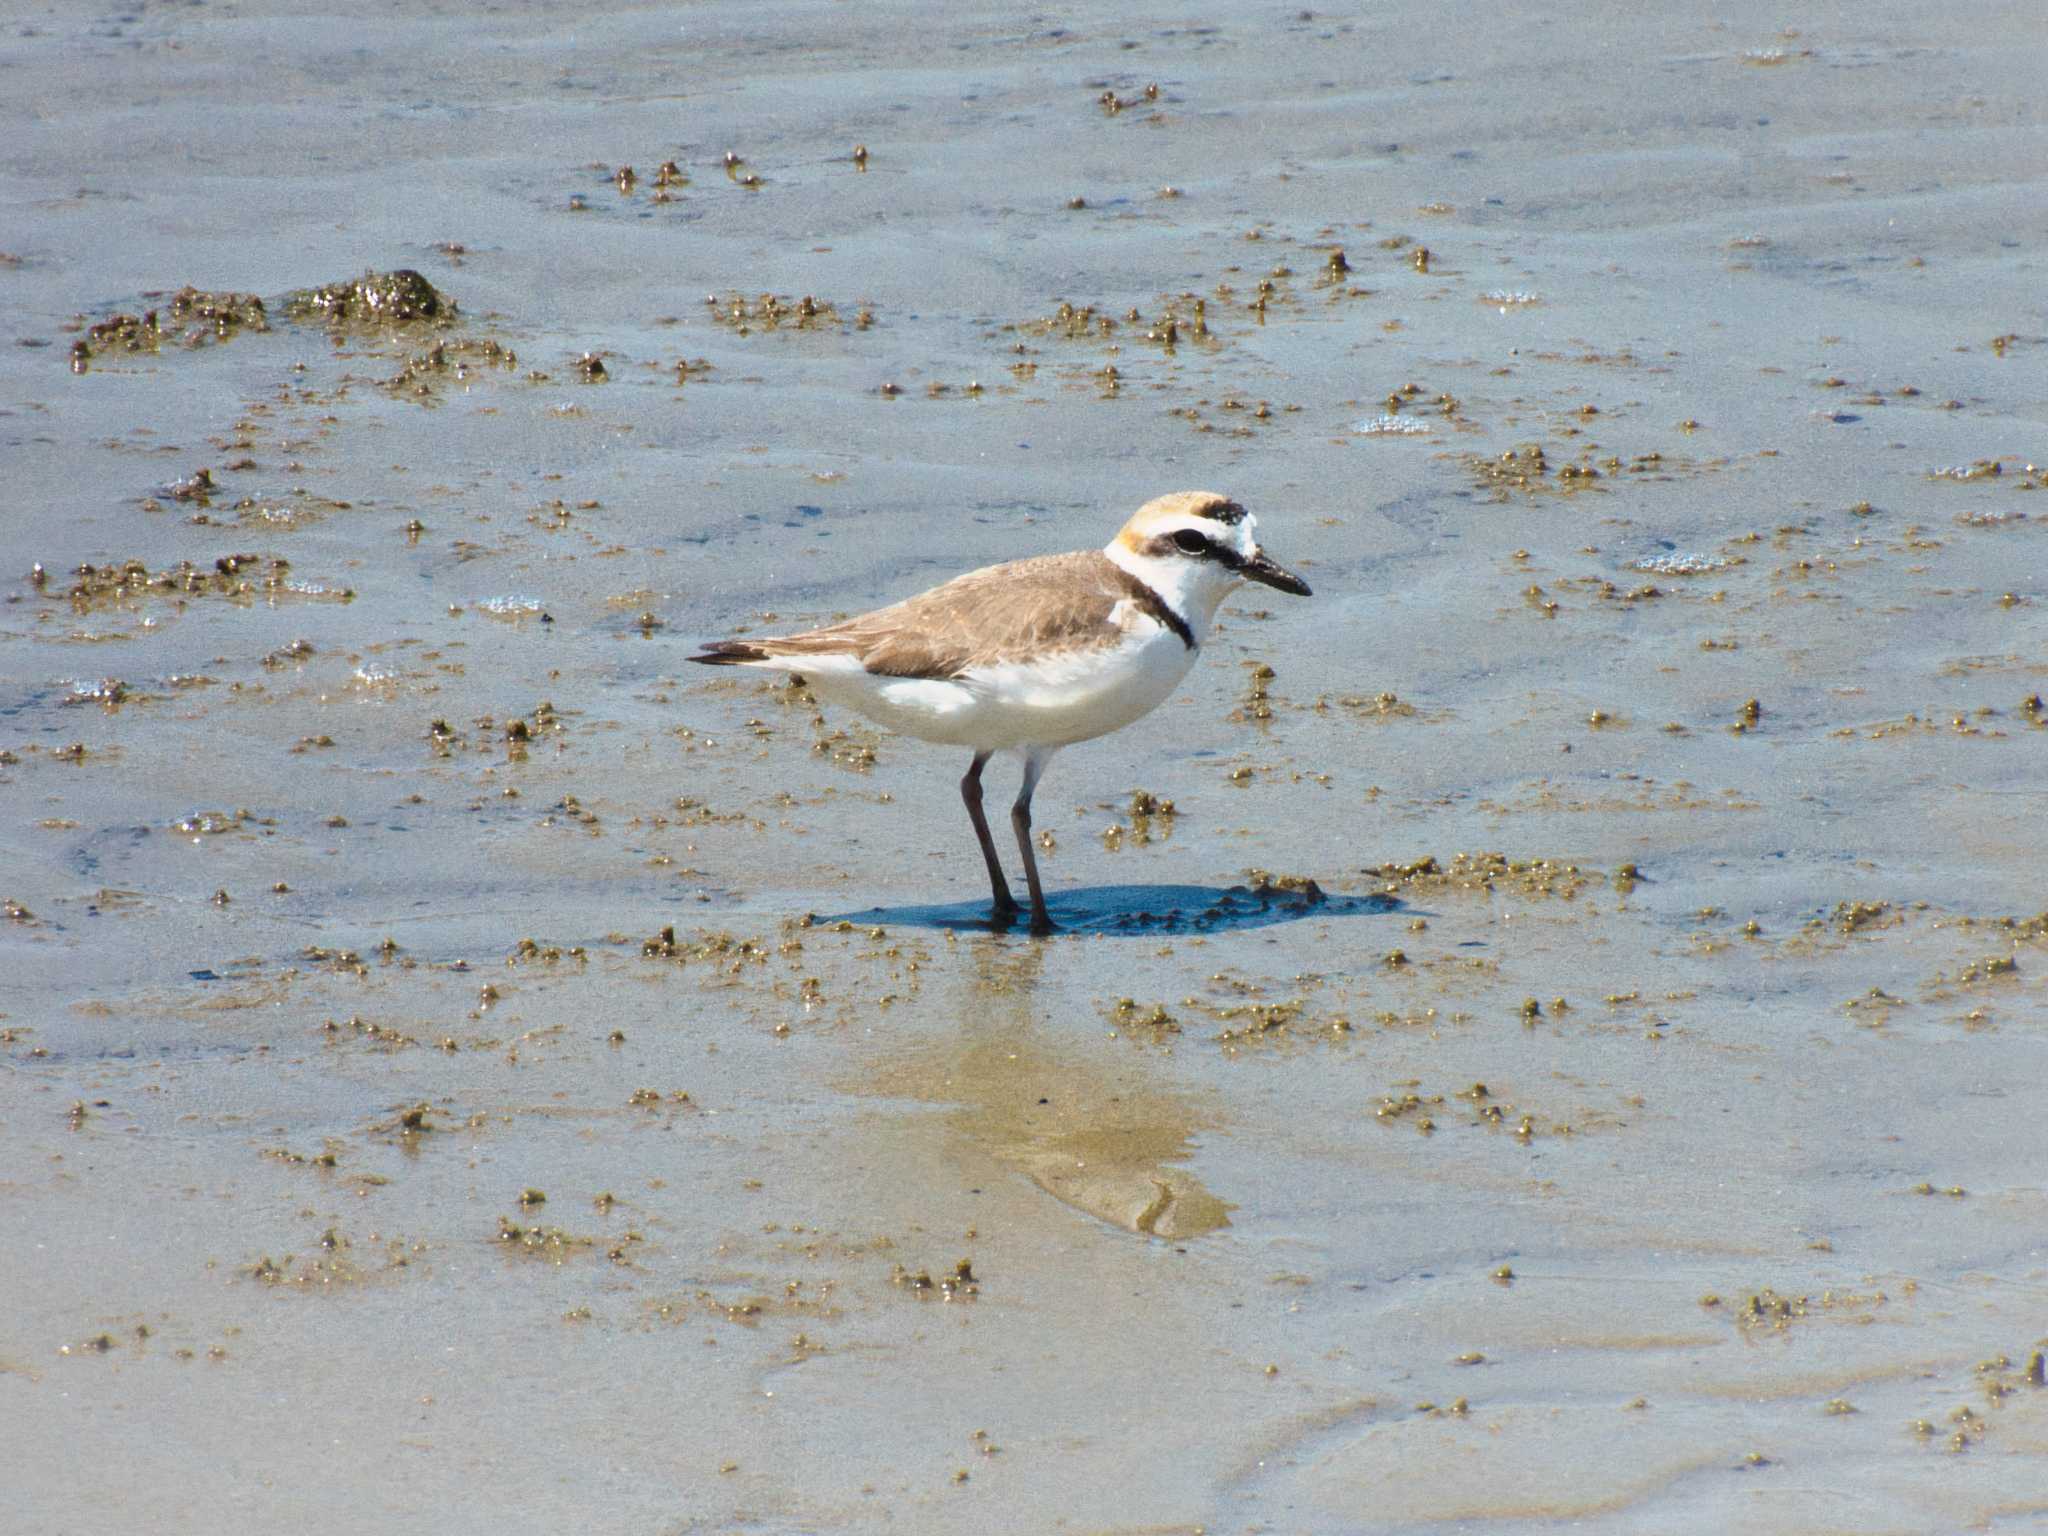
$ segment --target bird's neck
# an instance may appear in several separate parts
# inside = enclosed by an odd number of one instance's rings
[[[1180,617],[1197,647],[1206,639],[1219,605],[1237,583],[1235,575],[1211,562],[1149,556],[1137,553],[1118,541],[1107,545],[1103,553],[1110,561],[1150,589],[1166,607]]]

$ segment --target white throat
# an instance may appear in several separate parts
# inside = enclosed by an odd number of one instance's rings
[[[1240,576],[1211,560],[1199,560],[1176,556],[1148,556],[1135,553],[1119,541],[1112,541],[1103,551],[1109,560],[1150,588],[1186,625],[1196,645],[1204,643],[1219,605],[1241,581]]]

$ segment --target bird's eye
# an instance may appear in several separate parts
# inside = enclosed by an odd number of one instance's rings
[[[1173,536],[1174,543],[1182,552],[1192,555],[1204,553],[1208,547],[1208,541],[1202,532],[1192,529],[1184,528],[1175,532]]]

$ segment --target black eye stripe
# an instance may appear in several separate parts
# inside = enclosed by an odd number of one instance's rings
[[[1235,550],[1215,542],[1199,529],[1181,528],[1170,534],[1154,535],[1141,552],[1154,557],[1179,555],[1185,558],[1212,560],[1232,570],[1239,569],[1244,562]]]

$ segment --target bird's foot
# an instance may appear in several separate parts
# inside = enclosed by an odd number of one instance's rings
[[[1057,925],[1052,921],[1048,913],[1042,906],[1034,911],[1029,927],[1030,934],[1034,937],[1041,938],[1050,936],[1058,931]]]
[[[1020,906],[1012,898],[992,903],[990,914],[991,927],[999,931],[1005,930],[1014,925],[1021,912]]]

